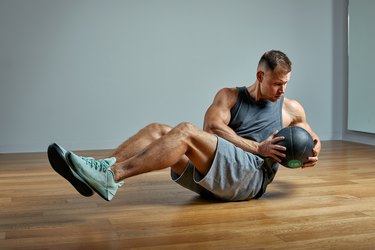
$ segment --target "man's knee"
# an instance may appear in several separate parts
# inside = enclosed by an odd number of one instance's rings
[[[183,122],[179,124],[173,129],[177,132],[182,134],[186,136],[190,136],[196,134],[199,130],[193,123],[189,122]]]
[[[145,127],[145,130],[149,131],[154,137],[160,137],[170,132],[172,128],[170,126],[155,122],[150,124]]]

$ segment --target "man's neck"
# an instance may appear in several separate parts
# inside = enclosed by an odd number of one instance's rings
[[[257,80],[256,82],[254,82],[251,86],[250,85],[247,89],[251,97],[257,102],[261,102],[265,101],[262,97],[260,88],[259,83]]]

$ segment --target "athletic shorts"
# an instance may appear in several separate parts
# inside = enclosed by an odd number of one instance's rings
[[[186,188],[197,193],[203,197],[212,198],[217,198],[228,201],[239,201],[252,199],[261,191],[263,179],[263,172],[261,166],[263,163],[263,159],[251,153],[245,151],[226,140],[218,136],[218,142],[214,160],[208,173],[204,176],[199,173],[190,161],[181,176],[172,171],[171,172],[171,177],[173,181]]]

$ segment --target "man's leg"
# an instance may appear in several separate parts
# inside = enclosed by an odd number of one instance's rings
[[[190,123],[181,123],[163,136],[154,141],[141,151],[129,158],[123,161],[116,162],[111,168],[114,173],[115,180],[119,181],[129,177],[144,173],[169,167],[171,166],[177,173],[181,171],[182,161],[186,166],[187,158],[191,160],[198,171],[204,175],[209,171],[211,165],[215,154],[217,143],[217,138],[216,136],[200,130]]]
[[[117,162],[122,162],[128,159],[137,154],[143,150],[149,145],[156,140],[160,138],[171,131],[172,127],[163,124],[157,123],[151,123],[142,129],[134,135],[121,144],[109,157],[115,157]],[[174,172],[178,174],[182,174],[186,167],[189,160],[185,155],[177,163],[171,166]]]
[[[120,155],[119,159],[126,159],[122,161],[118,161],[115,157],[97,161],[87,158],[83,158],[71,153],[68,157],[72,163],[73,170],[79,174],[90,186],[94,190],[106,200],[111,200],[115,194],[119,186],[117,182],[128,177],[160,169],[166,168],[171,166],[175,172],[181,173],[189,158],[193,162],[197,170],[202,174],[206,174],[209,170],[215,154],[217,143],[217,137],[201,130],[189,123],[182,123],[157,139],[143,140],[147,136],[141,136],[146,130],[126,142],[116,151],[114,155]],[[130,149],[132,144],[140,146],[135,146],[134,149]],[[128,147],[130,153],[125,153]],[[145,148],[142,147],[149,143]]]
[[[116,158],[117,162],[123,161],[137,154],[154,141],[158,139],[169,132],[173,128],[167,125],[156,123],[151,123],[142,129],[134,135],[121,144],[110,156]]]

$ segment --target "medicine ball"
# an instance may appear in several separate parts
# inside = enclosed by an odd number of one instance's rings
[[[314,144],[313,139],[309,133],[304,129],[300,127],[296,126],[292,126],[281,129],[274,137],[278,137],[282,136],[285,137],[285,140],[280,141],[275,144],[280,145],[286,147],[286,151],[282,151],[286,154],[286,158],[281,158],[282,162],[280,164],[286,167],[291,168],[297,168],[301,167],[304,163],[308,161],[307,158],[313,156],[313,152]]]

